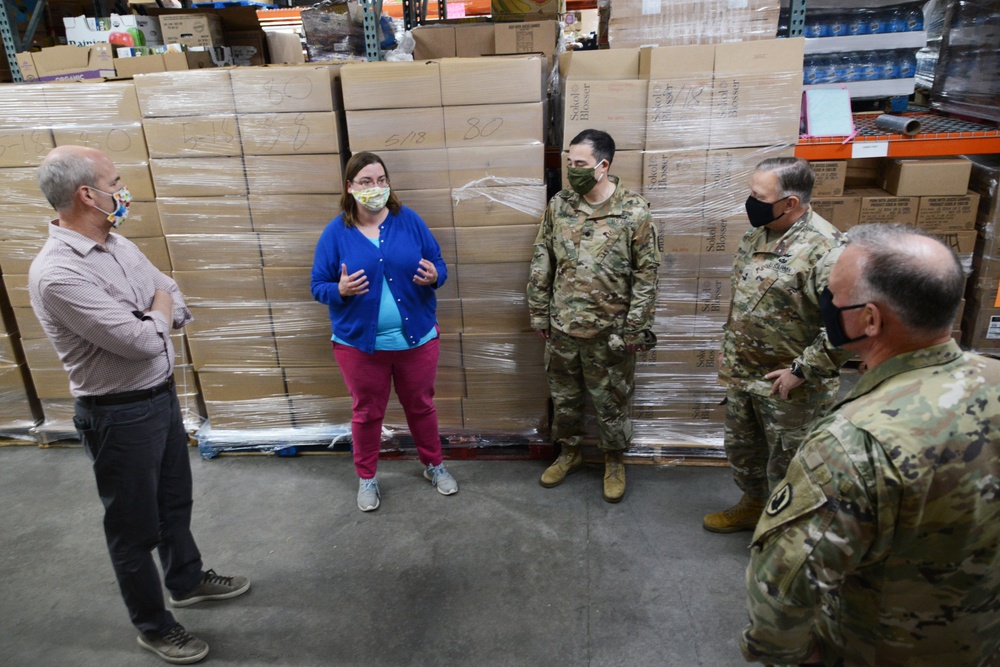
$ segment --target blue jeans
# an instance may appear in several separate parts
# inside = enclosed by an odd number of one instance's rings
[[[118,405],[95,405],[88,398],[75,401],[74,423],[93,466],[100,497],[105,508],[104,523],[105,535],[116,576],[133,624],[139,631],[152,635],[163,635],[177,623],[166,608],[159,574],[151,553],[154,547],[158,550],[167,589],[176,596],[188,593],[202,582],[202,559],[190,530],[192,502],[192,481],[186,434],[176,392],[172,388],[151,398]]]

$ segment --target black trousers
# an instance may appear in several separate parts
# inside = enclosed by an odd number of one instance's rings
[[[190,530],[192,503],[192,481],[186,433],[176,392],[172,388],[153,397],[117,405],[96,405],[90,399],[77,399],[74,422],[94,469],[98,491],[105,509],[104,528],[113,567],[132,622],[140,632],[161,636],[177,623],[166,607],[160,577],[151,553],[154,548],[158,550],[167,589],[176,596],[188,593],[202,582],[202,559]]]

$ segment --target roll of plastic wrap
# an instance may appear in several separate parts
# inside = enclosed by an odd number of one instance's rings
[[[904,117],[885,114],[876,117],[876,127],[884,131],[901,134],[908,136],[913,136],[919,133],[921,129],[921,123],[918,119],[910,117]]]

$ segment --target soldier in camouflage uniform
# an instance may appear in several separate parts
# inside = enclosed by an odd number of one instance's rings
[[[819,297],[842,241],[840,232],[809,208],[815,176],[806,161],[794,158],[771,158],[760,163],[751,177],[751,194],[745,205],[752,227],[743,238],[734,260],[731,307],[723,338],[719,377],[728,386],[725,423],[725,449],[737,484],[744,494],[734,507],[704,516],[703,527],[714,532],[732,532],[753,529],[772,486],[783,478],[787,465],[811,424],[831,407],[839,387],[839,367],[851,355],[827,347],[819,316]]]
[[[754,534],[747,578],[750,623],[742,633],[741,646],[747,661],[890,667],[979,667],[1000,665],[1000,362],[961,351],[949,335],[963,293],[964,277],[958,258],[939,241],[898,225],[863,225],[849,231],[849,244],[832,272],[828,291],[824,293],[823,316],[831,344],[841,344],[858,353],[869,369],[851,394],[811,434],[791,463],[787,475],[770,498]]]
[[[527,293],[532,327],[546,340],[545,365],[554,407],[553,440],[562,446],[561,454],[542,476],[541,486],[554,487],[583,465],[581,449],[585,395],[589,395],[597,412],[601,448],[605,454],[604,500],[619,503],[625,492],[623,456],[633,435],[628,406],[634,391],[635,351],[652,347],[656,340],[652,333],[660,251],[646,200],[624,188],[609,172],[616,145],[608,133],[586,129],[571,141],[567,176],[572,189],[561,190],[549,203],[536,238]]]

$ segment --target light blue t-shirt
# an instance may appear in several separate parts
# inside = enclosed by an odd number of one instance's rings
[[[383,277],[383,283],[379,308],[375,346],[376,351],[400,351],[410,349],[403,334],[402,323],[402,317],[391,292],[387,279]],[[416,347],[420,346],[437,337],[437,327],[433,327],[419,342]],[[332,340],[338,344],[350,345],[333,334]],[[379,238],[369,238],[373,245],[379,248]]]

